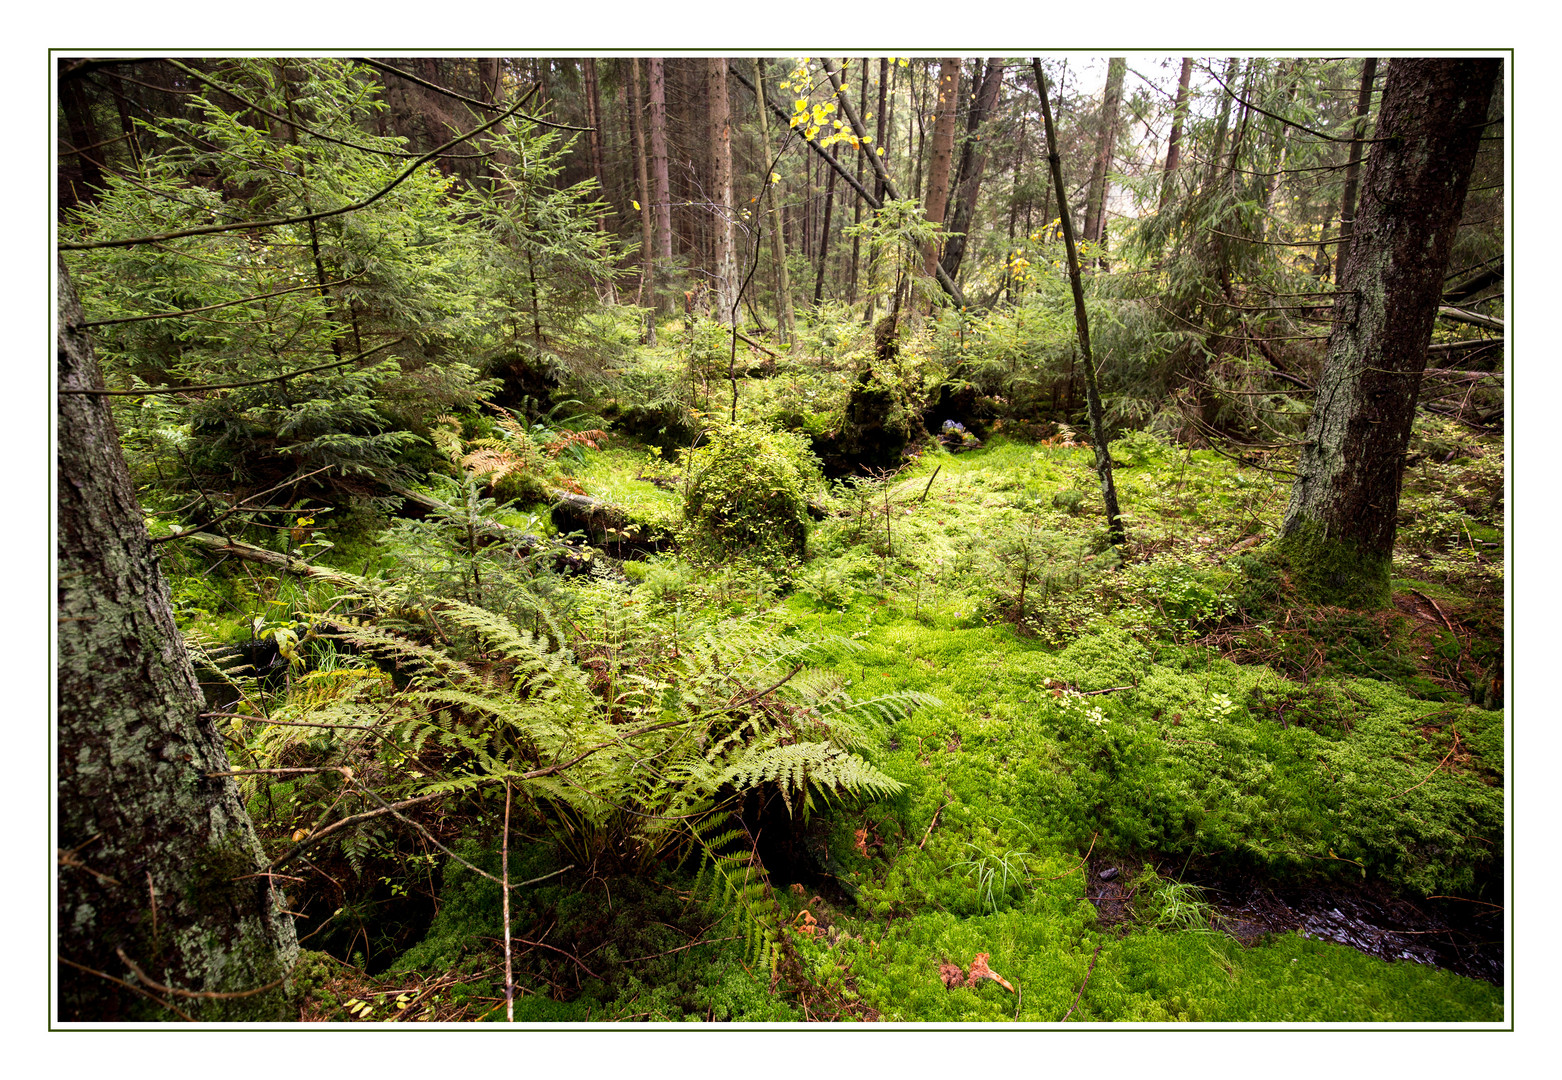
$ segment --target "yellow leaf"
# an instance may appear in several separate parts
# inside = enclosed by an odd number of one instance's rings
[[[782,179],[778,173],[772,172],[770,175],[770,183],[777,183]]]
[[[635,200],[631,200],[632,206],[637,212],[641,210],[640,204]]]

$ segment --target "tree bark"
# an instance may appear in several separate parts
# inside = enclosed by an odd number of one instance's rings
[[[987,60],[984,74],[970,104],[965,135],[958,167],[953,211],[941,264],[950,277],[957,277],[966,247],[987,160],[987,146],[982,128],[995,109],[1001,88],[1004,63],[1002,58],[994,57]]]
[[[1158,208],[1163,208],[1169,198],[1173,176],[1179,164],[1183,127],[1187,113],[1188,90],[1193,64],[1193,57],[1183,57],[1179,80],[1179,86],[1173,109],[1173,122],[1169,139]]]
[[[1389,63],[1375,141],[1365,167],[1354,240],[1335,302],[1335,321],[1307,435],[1278,548],[1306,593],[1322,601],[1369,606],[1387,601],[1401,479],[1432,328],[1500,63],[1499,59],[1403,58]]]
[[[652,216],[653,206],[649,180],[645,140],[641,119],[640,78],[640,65],[638,56],[631,59],[631,80],[629,88],[627,109],[635,157],[637,188],[640,205],[642,277],[640,295],[636,302],[651,308],[646,321],[645,342],[653,347],[656,343],[656,300],[654,270],[655,265]]]
[[[653,188],[652,198],[655,214],[656,238],[656,256],[665,262],[670,262],[672,257],[671,196],[668,165],[667,126],[664,61],[659,57],[648,58],[648,82],[650,161]]]
[[[267,862],[232,778],[207,775],[230,768],[221,738],[201,713],[205,704],[172,613],[167,586],[154,557],[105,397],[61,393],[58,406],[57,602],[58,606],[58,767],[57,788],[58,1018],[95,1022],[174,1019],[159,999],[200,1020],[288,1019],[287,990],[281,985],[254,996],[215,1000],[128,989],[144,985],[127,958],[163,986],[192,993],[252,991],[284,979],[297,959],[297,937],[280,895],[262,874]],[[61,262],[58,287],[57,373],[60,390],[102,388],[102,375],[81,324],[84,317]]]
[[[1098,131],[1097,148],[1087,198],[1083,239],[1099,245],[1104,242],[1105,208],[1109,183],[1107,175],[1115,152],[1118,130],[1122,87],[1126,70],[1126,58],[1110,58]]]
[[[833,167],[827,178],[819,246],[813,302],[815,309],[822,303],[822,293],[828,255],[836,178],[839,165],[838,143],[832,145],[830,156]]]
[[[1087,314],[1083,295],[1082,276],[1064,184],[1060,155],[1041,65],[1039,58],[1032,60],[1047,141],[1049,166],[1059,203],[1059,210],[1069,268],[1081,365],[1085,370],[1088,404],[1098,477],[1102,489],[1110,542],[1115,545],[1123,544],[1126,538],[1118,504],[1109,446],[1090,342]]]
[[[781,214],[777,206],[776,194],[781,181],[771,182],[767,175],[764,190],[766,219],[769,223],[771,251],[775,275],[778,324],[782,329],[779,335],[784,342],[794,341],[796,336],[795,317],[791,294],[791,288],[786,260],[786,245]],[[760,125],[762,156],[768,168],[773,156],[769,127],[769,114],[763,88],[763,61],[757,58],[754,60],[755,76],[755,92]]]
[[[923,216],[930,223],[941,224],[945,221],[949,188],[949,178],[954,139],[961,61],[958,57],[941,59],[938,84],[932,154]],[[929,276],[934,276],[941,243],[934,240],[924,250],[924,271]]]
[[[717,321],[727,325],[735,325],[738,287],[734,232],[730,108],[726,84],[727,58],[717,57],[707,60],[707,103],[709,111],[709,143],[712,153],[714,210],[712,223],[715,231],[714,264]]]
[[[1356,208],[1358,174],[1363,148],[1376,68],[1376,58],[1366,58],[1363,62],[1353,135],[1350,148],[1341,205],[1340,228],[1341,241],[1335,256],[1336,285],[1343,288],[1347,283],[1343,276],[1354,231]]]

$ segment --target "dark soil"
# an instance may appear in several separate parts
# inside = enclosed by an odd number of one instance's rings
[[[1202,888],[1216,915],[1215,926],[1248,947],[1271,935],[1295,931],[1307,937],[1346,945],[1385,960],[1424,963],[1498,985],[1503,980],[1505,952],[1501,907],[1468,900],[1406,899],[1370,882],[1353,888],[1325,885],[1284,884],[1254,876],[1220,876],[1195,872],[1180,879]],[[1088,867],[1085,894],[1096,908],[1101,925],[1129,930],[1138,924],[1132,905],[1143,860],[1096,858]],[[1104,880],[1101,875],[1115,870],[1115,874]]]

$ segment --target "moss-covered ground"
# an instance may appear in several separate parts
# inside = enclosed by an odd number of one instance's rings
[[[1307,606],[1264,556],[1287,495],[1284,476],[1136,435],[1114,447],[1130,544],[1108,547],[1089,452],[1064,435],[1046,445],[1003,441],[955,456],[934,447],[899,474],[817,495],[830,512],[811,529],[807,557],[784,574],[691,568],[669,553],[626,567],[630,585],[579,584],[657,610],[755,610],[785,635],[850,642],[827,667],[856,695],[918,690],[940,702],[880,726],[859,752],[905,787],[893,799],[832,803],[768,828],[790,829],[817,854],[808,867],[770,867],[783,940],[774,970],[757,963],[741,928],[694,897],[691,861],[642,872],[574,872],[516,893],[512,918],[520,975],[516,1020],[1036,1022],[1495,1022],[1505,1017],[1502,987],[1420,963],[1390,962],[1292,931],[1238,939],[1213,896],[1181,879],[1189,866],[1254,880],[1390,894],[1411,905],[1502,904],[1504,845],[1500,453],[1441,430],[1456,446],[1409,473],[1392,608],[1362,612]],[[304,1014],[310,1019],[502,1019],[499,887],[447,861],[431,927],[374,979],[319,955]],[[660,454],[625,445],[593,454],[576,474],[584,490],[671,528],[678,514]],[[1105,858],[1144,868],[1112,920],[1087,899],[1087,874]],[[493,806],[466,827],[466,858],[497,871]],[[567,860],[541,841],[512,854],[512,879],[547,875]]]

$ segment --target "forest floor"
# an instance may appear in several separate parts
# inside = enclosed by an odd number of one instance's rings
[[[766,627],[788,639],[847,642],[818,672],[860,698],[917,691],[928,703],[878,724],[856,752],[902,785],[899,795],[875,801],[824,799],[807,814],[773,801],[741,811],[763,860],[780,936],[766,966],[739,924],[695,895],[695,860],[628,870],[608,859],[512,896],[519,1020],[1029,1022],[1494,1022],[1504,1018],[1501,446],[1442,427],[1418,435],[1419,464],[1409,470],[1392,608],[1366,613],[1302,604],[1261,556],[1284,508],[1284,477],[1141,437],[1113,446],[1130,541],[1119,553],[1106,544],[1087,448],[1001,440],[957,456],[937,449],[881,483],[841,490],[787,586],[740,568],[694,568],[668,553],[625,565],[627,579],[578,582],[579,621],[626,606]],[[319,859],[336,885],[299,902],[323,951],[305,954],[303,1020],[498,1020],[504,1016],[499,888],[451,861],[385,849]],[[580,488],[664,524],[670,499],[645,448],[624,444],[584,458]],[[498,871],[492,812],[451,812],[438,835],[475,865]],[[570,861],[543,838],[511,853],[511,877],[543,877]]]

